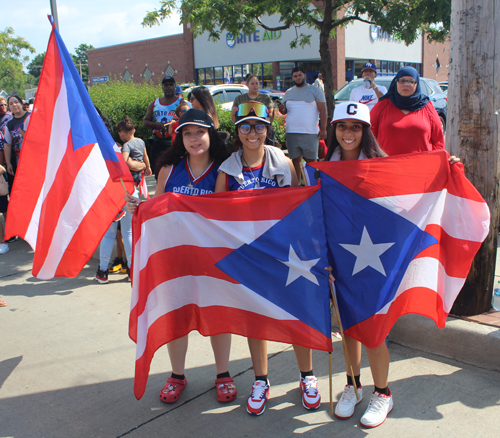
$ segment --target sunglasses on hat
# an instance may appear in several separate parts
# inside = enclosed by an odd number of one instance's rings
[[[238,106],[238,110],[235,116],[242,117],[249,116],[252,111],[254,112],[255,116],[262,118],[267,118],[269,114],[269,110],[266,105],[258,102],[244,102]]]

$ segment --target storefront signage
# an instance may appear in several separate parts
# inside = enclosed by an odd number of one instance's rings
[[[105,82],[109,81],[109,76],[103,76],[99,77],[93,77],[92,79],[92,83],[98,83]]]
[[[235,39],[231,33],[226,33],[226,43],[228,47],[233,48],[237,44],[247,43],[254,42],[259,42],[267,40],[275,40],[280,38],[281,34],[280,30],[276,31],[272,31],[264,30],[262,35],[259,34],[261,30],[257,30],[254,32],[249,34],[245,34],[241,33]]]
[[[384,32],[380,26],[372,25],[370,25],[370,31],[369,29],[371,41],[372,40],[374,42],[378,40],[395,41],[400,41],[392,34],[387,33],[389,32]]]

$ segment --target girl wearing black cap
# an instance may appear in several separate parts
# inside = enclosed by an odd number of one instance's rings
[[[260,189],[284,187],[298,187],[298,182],[292,161],[284,155],[282,151],[276,147],[265,145],[265,141],[270,127],[269,111],[265,104],[255,101],[250,101],[239,104],[236,114],[237,137],[234,142],[236,150],[220,167],[216,187],[216,192],[250,189]],[[252,387],[252,391],[247,401],[247,412],[252,415],[261,415],[264,411],[269,394],[270,384],[268,378],[267,341],[249,338],[248,342],[255,374],[255,381]],[[313,373],[312,358],[312,350],[299,346],[294,346],[296,356],[300,371],[300,385],[303,406],[307,409],[318,409],[321,399],[317,386],[317,380]]]
[[[182,115],[176,130],[177,134],[172,146],[159,159],[159,169],[155,196],[168,192],[180,193],[193,196],[214,193],[219,166],[229,155],[224,143],[215,130],[212,118],[205,111],[198,109],[191,109]],[[188,345],[188,335],[167,344],[172,368],[172,374],[160,392],[160,401],[167,403],[175,403],[188,383],[184,375],[186,354]],[[228,371],[231,342],[231,334],[223,334],[210,337],[214,353],[217,373],[216,381],[217,399],[221,402],[229,402],[236,398],[237,392],[234,382]],[[136,198],[128,196],[127,210],[132,213],[140,201]]]

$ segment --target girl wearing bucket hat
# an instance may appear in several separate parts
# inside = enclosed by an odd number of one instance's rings
[[[171,148],[158,158],[160,164],[155,196],[168,192],[180,193],[193,196],[214,193],[219,166],[229,155],[224,143],[215,130],[212,118],[205,111],[198,109],[191,109],[183,114],[179,120],[179,125],[176,129],[177,134]],[[237,392],[234,382],[228,371],[231,342],[231,334],[223,334],[215,336],[210,336],[216,364],[217,376],[215,381],[218,401],[223,402],[230,402],[236,398]],[[160,392],[160,401],[167,403],[175,403],[188,383],[184,375],[186,354],[188,346],[188,335],[167,344],[172,368],[172,374]],[[132,214],[141,200],[128,196],[127,208]],[[179,295],[184,291],[179,290]]]
[[[255,101],[248,101],[239,105],[235,114],[235,122],[237,129],[237,137],[234,142],[237,149],[221,166],[216,186],[216,192],[250,189],[262,189],[283,187],[298,186],[297,176],[291,160],[287,158],[280,149],[265,144],[266,136],[270,126],[269,111],[265,104]],[[248,342],[255,374],[255,380],[253,384],[251,394],[247,401],[247,412],[252,415],[260,415],[264,412],[269,393],[270,386],[268,378],[267,341],[249,338]],[[321,399],[317,386],[317,380],[313,373],[312,356],[312,350],[298,346],[294,346],[296,356],[300,371],[300,387],[302,395],[302,403],[306,409],[318,409]]]

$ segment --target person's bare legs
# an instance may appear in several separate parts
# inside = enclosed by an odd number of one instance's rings
[[[300,185],[301,177],[301,168],[302,156],[299,156],[299,157],[292,159],[292,162]]]
[[[294,351],[296,356],[299,369],[302,372],[307,372],[313,370],[312,355],[312,350],[298,345],[293,345]]]
[[[345,353],[345,347],[344,350],[344,356],[346,371],[347,375],[352,377],[360,375],[360,368],[362,353],[362,344],[358,341],[344,334],[345,341],[347,348],[347,350],[352,367],[353,372],[354,376],[351,375],[351,371],[347,360],[347,356]]]
[[[255,375],[258,376],[264,376],[268,374],[268,369],[267,346],[267,341],[258,339],[248,338],[248,343]]]
[[[220,374],[228,372],[230,352],[231,346],[231,334],[220,334],[222,335],[212,336],[211,339],[212,348],[214,353],[216,368],[216,373]]]
[[[173,373],[179,375],[183,375],[185,370],[185,361],[187,352],[188,344],[188,334],[187,336],[182,337],[168,343],[167,346],[168,350]]]
[[[388,385],[388,376],[390,359],[390,355],[386,344],[383,342],[380,346],[374,349],[365,348],[367,356],[369,362],[374,384],[377,388],[386,388]]]

